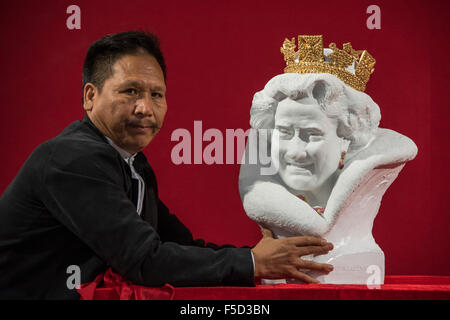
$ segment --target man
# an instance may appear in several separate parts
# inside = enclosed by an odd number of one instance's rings
[[[93,43],[88,51],[83,68],[83,104],[86,114],[83,120],[72,123],[58,136],[40,145],[30,156],[0,199],[0,298],[80,298],[76,291],[67,287],[67,267],[74,265],[81,269],[81,283],[89,282],[109,267],[129,280],[139,285],[158,286],[169,283],[175,286],[254,285],[255,278],[278,278],[293,277],[309,282],[315,281],[297,270],[303,267],[329,273],[331,266],[301,260],[301,255],[324,254],[333,247],[322,238],[302,237],[278,240],[272,238],[269,230],[263,230],[263,239],[252,249],[227,246],[220,247],[193,239],[189,231],[168,209],[159,198],[155,176],[142,151],[160,130],[166,113],[165,63],[155,36],[141,32],[126,32],[107,36]]]

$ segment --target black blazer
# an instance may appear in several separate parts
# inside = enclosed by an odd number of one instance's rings
[[[132,200],[131,173],[128,165],[86,115],[83,120],[72,123],[58,136],[40,145],[34,150],[17,175],[0,198],[0,298],[80,298],[75,289],[69,290],[66,283],[71,273],[67,273],[69,265],[78,265],[81,271],[81,283],[89,282],[109,267],[135,284],[150,286],[160,286],[166,283],[176,286],[254,285],[252,260],[250,248],[219,247],[200,240],[194,240],[189,230],[168,209],[159,198],[155,176],[143,153],[137,154],[134,166],[147,184],[142,217],[138,215]]]

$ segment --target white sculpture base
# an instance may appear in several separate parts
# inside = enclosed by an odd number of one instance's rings
[[[326,275],[305,270],[300,270],[321,283],[328,284],[355,284],[378,285],[384,284],[384,269],[385,261],[383,252],[359,252],[361,253],[349,254],[338,257],[326,259],[324,262],[334,265],[334,269],[330,274]],[[266,279],[262,279],[261,284],[294,284],[303,283],[302,281],[293,279],[280,279],[274,280]],[[304,259],[313,260],[318,262],[322,259],[313,259],[306,257],[301,257]]]

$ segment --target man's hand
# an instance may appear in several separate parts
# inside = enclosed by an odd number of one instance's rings
[[[290,278],[301,280],[308,283],[320,283],[317,280],[298,270],[301,269],[307,269],[324,273],[328,273],[333,270],[333,266],[329,264],[323,264],[311,261],[301,259],[301,257],[312,254],[317,255],[325,254],[333,249],[333,245],[322,238],[309,236],[302,236],[280,239],[274,239],[273,234],[270,230],[262,227],[261,226],[263,237],[260,241],[252,250],[255,262],[255,278],[275,279]]]

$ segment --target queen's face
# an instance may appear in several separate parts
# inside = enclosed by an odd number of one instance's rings
[[[273,164],[286,185],[298,193],[305,191],[313,192],[322,187],[337,170],[342,150],[342,139],[336,135],[337,124],[336,120],[328,118],[314,99],[294,100],[287,98],[279,102],[275,116],[275,128],[272,135],[271,155]]]

